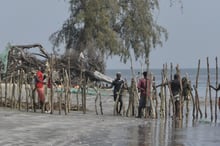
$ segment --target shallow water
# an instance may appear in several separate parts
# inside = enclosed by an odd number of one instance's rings
[[[14,110],[0,108],[0,135],[1,133],[0,142],[0,146],[27,146],[31,145],[38,146],[108,146],[220,146],[220,123],[216,123],[212,122],[208,119],[203,119],[193,122],[185,117],[183,121],[175,121],[171,119],[166,120],[160,119],[155,120],[149,119],[138,119],[131,117],[112,116],[111,112],[104,115],[97,115],[92,111],[86,113],[88,114],[82,114],[82,112],[72,112],[67,115],[57,115],[56,113],[53,115],[28,112],[21,112]],[[220,114],[218,114],[219,118]]]

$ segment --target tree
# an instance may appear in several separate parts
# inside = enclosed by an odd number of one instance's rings
[[[73,49],[79,53],[83,51],[87,56],[91,50],[95,51],[97,56],[101,57],[100,61],[104,61],[102,57],[107,56],[117,55],[121,56],[121,61],[126,62],[131,56],[131,52],[134,52],[135,58],[148,58],[150,49],[154,48],[158,45],[162,45],[162,37],[163,35],[166,41],[167,37],[167,33],[166,29],[156,23],[154,19],[154,11],[159,9],[159,5],[158,0],[69,0],[70,8],[70,14],[69,18],[65,21],[61,29],[51,35],[50,39],[55,48],[64,42],[66,50]],[[91,57],[97,57],[89,55]]]

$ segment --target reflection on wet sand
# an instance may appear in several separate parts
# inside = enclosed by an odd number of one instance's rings
[[[128,134],[132,134],[133,141],[128,145],[130,146],[134,145],[134,141],[136,138],[137,142],[137,145],[140,146],[183,146],[194,145],[192,146],[198,145],[198,146],[206,144],[210,146],[215,146],[220,145],[220,141],[219,139],[220,131],[216,132],[216,128],[215,126],[219,127],[219,125],[210,126],[208,123],[199,121],[191,121],[190,123],[188,118],[186,118],[185,121],[181,120],[162,120],[164,119],[156,120],[148,120],[142,125],[140,125],[136,127],[129,128],[128,133]],[[210,133],[207,137],[207,131],[210,131]],[[207,141],[203,140],[205,139],[209,140]]]

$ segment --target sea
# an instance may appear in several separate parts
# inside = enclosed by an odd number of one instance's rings
[[[206,90],[208,78],[208,72],[207,68],[201,68],[200,67],[199,72],[197,68],[184,68],[180,70],[181,76],[182,77],[187,76],[190,81],[191,81],[191,86],[196,85],[196,81],[197,75],[198,73],[198,88],[197,88],[199,96],[199,98],[200,96],[203,100],[206,95]],[[128,84],[130,83],[132,76],[132,71],[129,69],[107,69],[105,74],[110,77],[115,78],[116,73],[119,72],[122,74],[122,79],[126,80]],[[210,68],[209,71],[210,81],[211,85],[216,86],[216,80],[218,85],[220,82],[218,78],[220,74],[219,71],[216,77],[216,69],[214,68]],[[162,69],[149,69],[149,73],[150,71],[155,77],[156,81],[155,81],[157,86],[159,84],[162,82]],[[142,75],[142,69],[134,69],[134,71],[135,77],[140,78]],[[168,75],[167,76],[169,79],[170,80],[171,71],[169,70],[167,71]],[[214,91],[212,90],[213,93],[210,95],[214,96],[216,96],[215,95]],[[175,70],[173,70],[172,73],[173,76],[175,74]]]

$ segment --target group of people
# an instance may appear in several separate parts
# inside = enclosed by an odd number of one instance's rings
[[[123,105],[122,90],[126,88],[127,90],[128,88],[124,80],[121,79],[121,74],[119,71],[117,74],[116,72],[116,77],[113,81],[110,87],[109,88],[115,87],[113,88],[113,92],[114,102],[117,102],[116,109],[116,111],[118,115],[122,115],[122,113],[121,113]],[[138,115],[137,117],[141,118],[143,108],[145,108],[146,106],[146,96],[150,96],[150,89],[151,83],[150,79],[147,78],[147,72],[143,72],[143,78],[140,79],[137,86],[140,93],[140,97],[138,111]],[[148,103],[147,107],[149,111],[150,111],[150,106]],[[119,106],[119,110],[118,108]]]
[[[180,80],[180,76],[177,74],[174,75],[174,79],[168,82],[162,83],[164,84],[155,85],[149,77],[148,73],[145,71],[141,74],[143,74],[143,77],[138,80],[137,86],[139,93],[139,100],[138,113],[137,118],[141,118],[143,116],[143,112],[142,112],[146,107],[147,115],[148,116],[150,116],[152,111],[151,108],[151,103],[150,99],[151,93],[151,89],[155,89],[158,87],[162,86],[169,85],[171,91],[175,106],[175,112],[176,110],[175,116],[178,117],[180,113],[180,99],[181,85],[183,89],[182,91],[182,95],[187,98],[184,99],[188,101],[189,91],[192,90],[192,89],[186,78],[182,78],[181,83]],[[119,115],[121,115],[121,111],[123,104],[123,99],[121,94],[120,91],[123,88],[124,82],[121,78],[121,73],[117,73],[116,76],[116,78],[112,83],[110,87],[114,87],[113,92],[114,100],[115,102],[118,96],[118,104],[120,104],[119,109],[118,111],[118,105],[116,106],[116,110]]]
[[[171,90],[172,96],[174,101],[175,107],[176,116],[178,117],[180,113],[180,93],[182,90],[182,96],[184,96],[186,101],[188,98],[188,91],[192,90],[191,86],[188,83],[186,78],[184,76],[181,81],[180,83],[180,77],[178,74],[174,74],[174,79],[168,82],[157,85],[153,84],[152,83],[151,79],[148,78],[148,74],[145,70],[143,73],[143,77],[138,80],[137,87],[140,94],[139,100],[138,113],[137,118],[141,118],[143,115],[142,111],[146,108],[148,113],[146,114],[150,115],[151,113],[151,105],[149,98],[151,95],[151,88],[155,89],[158,87],[168,85]],[[122,92],[125,88],[128,89],[127,83],[122,79],[121,78],[121,74],[119,71],[117,74],[116,72],[116,77],[108,88],[113,88],[113,94],[114,102],[117,102],[116,109],[116,111],[118,115],[122,115],[123,101]],[[49,84],[47,85],[51,86],[50,79],[47,80],[50,82],[45,82],[46,77],[44,74],[45,70],[42,66],[37,72],[35,78],[35,85],[38,96],[40,106],[42,109],[45,102],[44,85],[45,84]],[[210,85],[210,87],[217,91],[219,91],[220,89],[220,85],[216,88]],[[220,106],[220,97],[219,99],[219,108]]]

